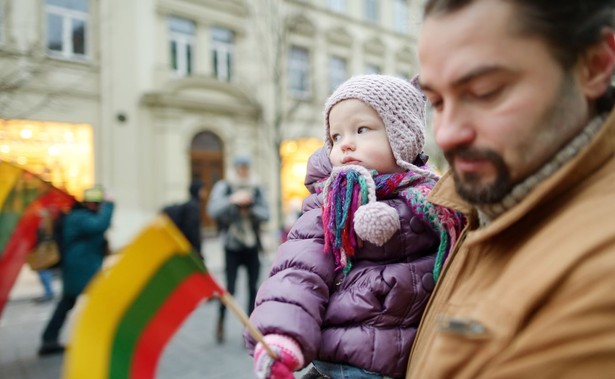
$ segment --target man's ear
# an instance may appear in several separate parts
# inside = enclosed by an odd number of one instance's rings
[[[602,37],[599,42],[590,47],[581,58],[579,64],[581,86],[585,95],[591,99],[596,99],[606,92],[607,88],[611,85],[611,79],[615,69],[615,31],[609,28],[602,31]]]

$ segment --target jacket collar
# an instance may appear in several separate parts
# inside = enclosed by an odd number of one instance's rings
[[[542,203],[557,196],[584,181],[612,157],[615,149],[615,110],[613,110],[604,125],[587,145],[579,151],[578,155],[566,163],[531,191],[515,206],[508,210],[486,227],[476,231],[467,237],[467,242],[488,238],[497,234],[508,227]],[[473,206],[460,198],[456,191],[452,174],[449,169],[430,193],[429,200],[437,204],[455,209],[465,214],[468,221],[468,227],[472,229],[476,228],[478,223],[477,211]]]

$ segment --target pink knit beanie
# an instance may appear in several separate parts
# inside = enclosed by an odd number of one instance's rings
[[[426,179],[438,179],[437,175],[427,167],[418,167],[413,164],[422,151],[425,141],[425,115],[426,99],[414,80],[410,81],[386,75],[359,75],[351,78],[340,85],[325,103],[324,117],[325,121],[325,145],[329,154],[332,148],[329,133],[329,114],[333,106],[344,100],[351,99],[361,100],[373,108],[379,115],[384,124],[393,155],[398,166],[407,171],[411,171]],[[357,193],[367,193],[367,198],[360,201],[352,201],[351,203],[360,205],[354,213],[353,228],[358,237],[379,246],[383,246],[400,227],[400,221],[396,210],[385,204],[377,201],[374,181],[370,172],[361,166],[350,165],[333,168],[331,175],[325,185],[325,194],[323,224],[328,221],[326,209],[333,209],[331,203],[336,202],[335,198],[329,199],[330,189],[340,182],[338,176],[354,175],[352,171],[362,178],[356,182],[360,189]],[[347,247],[333,248],[340,266],[347,270],[347,256],[353,248]]]
[[[329,153],[332,147],[329,135],[329,113],[334,105],[344,100],[351,99],[358,99],[369,105],[377,112],[384,123],[392,151],[398,166],[406,170],[422,171],[412,164],[423,149],[425,142],[425,114],[426,100],[420,89],[411,82],[403,79],[387,75],[372,74],[355,76],[342,83],[326,101],[324,110],[325,132],[325,144]]]

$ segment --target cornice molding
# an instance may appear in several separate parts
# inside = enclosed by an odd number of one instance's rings
[[[154,107],[167,107],[199,112],[208,112],[231,115],[239,115],[252,118],[260,117],[261,107],[243,91],[233,84],[206,77],[190,77],[170,80],[161,91],[152,91],[144,94],[141,100],[144,105]]]

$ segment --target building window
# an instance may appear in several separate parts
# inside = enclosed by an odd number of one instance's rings
[[[394,25],[395,31],[402,33],[407,33],[409,29],[409,22],[408,17],[409,17],[407,0],[395,0],[394,7]]]
[[[410,74],[407,72],[398,72],[397,76],[400,78],[407,80],[408,80],[412,79],[410,78]]]
[[[289,90],[292,96],[299,98],[307,98],[310,94],[310,68],[309,51],[303,47],[291,46],[289,53],[288,70]]]
[[[381,74],[381,70],[380,66],[373,64],[367,64],[365,68],[365,73],[368,74]]]
[[[65,58],[84,58],[88,55],[87,39],[88,41],[89,5],[88,0],[46,0],[47,50],[50,55],[59,56]]]
[[[380,16],[379,13],[379,0],[364,0],[364,16],[367,21],[374,23],[379,23]]]
[[[329,61],[329,92],[331,93],[341,84],[346,80],[348,76],[347,71],[347,63],[345,59],[340,57],[332,56]]]
[[[170,16],[168,20],[169,29],[170,59],[171,67],[176,74],[180,76],[189,76],[193,71],[193,62],[195,39],[195,33],[196,27],[193,21],[177,17]]]
[[[4,0],[0,0],[0,45],[4,44],[5,34],[4,30],[5,26],[5,19],[4,4]]]
[[[231,81],[233,70],[233,59],[234,49],[233,45],[234,41],[234,34],[231,30],[219,27],[214,27],[212,30],[212,60],[214,76],[219,80],[224,81]]]
[[[345,12],[345,0],[327,0],[327,4],[329,9],[336,12],[341,13]]]

